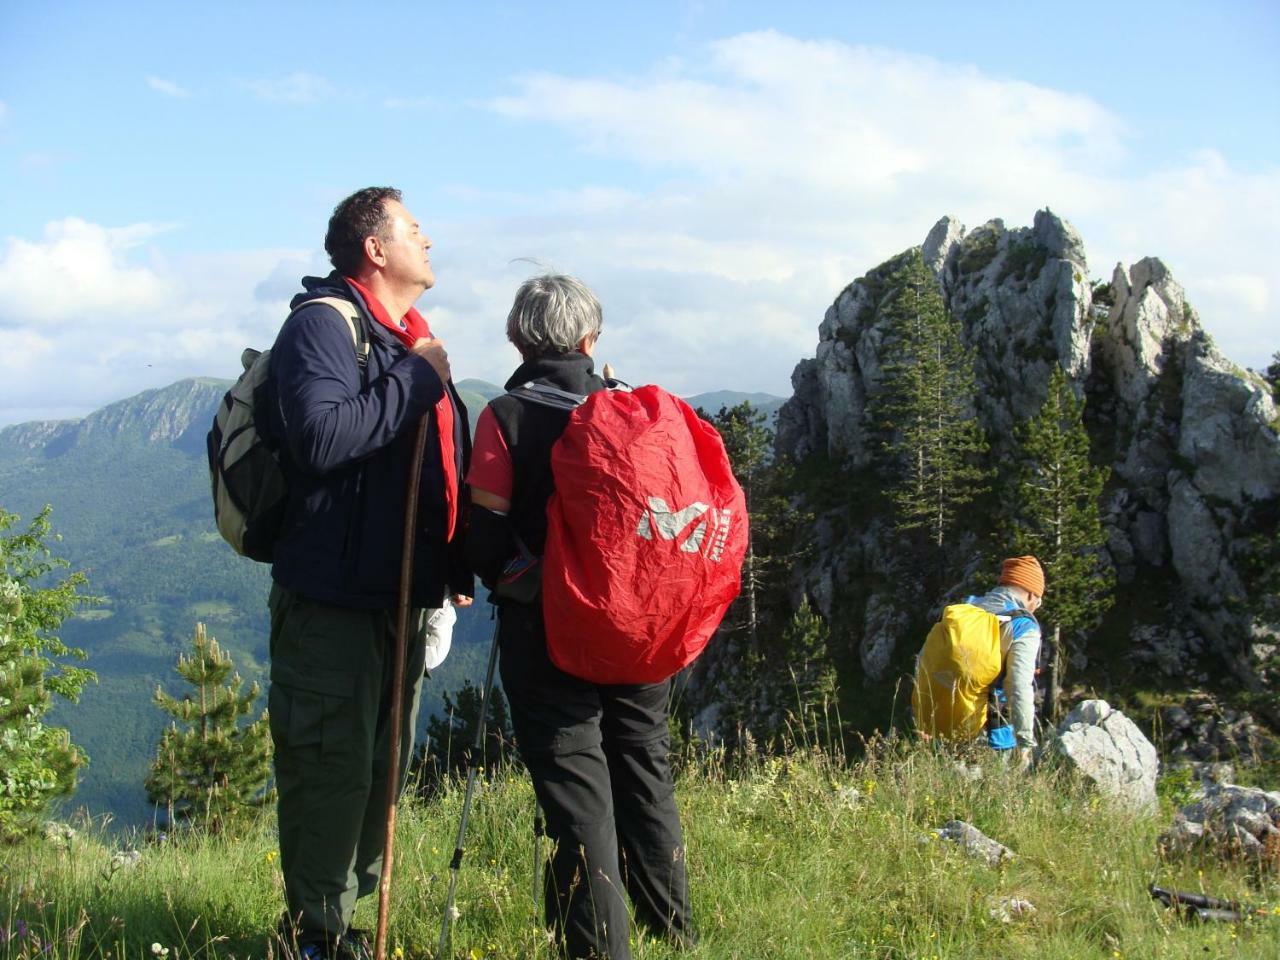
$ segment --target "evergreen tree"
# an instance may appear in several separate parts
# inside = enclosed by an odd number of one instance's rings
[[[715,427],[723,440],[736,478],[743,489],[749,520],[749,538],[741,576],[741,592],[731,622],[736,622],[746,634],[751,650],[759,650],[763,595],[769,586],[776,586],[774,574],[785,559],[776,548],[792,511],[783,495],[785,482],[782,469],[771,457],[772,433],[766,425],[766,417],[749,402],[745,401],[731,408],[723,407],[713,416],[699,409],[698,414]]]
[[[1268,366],[1264,374],[1264,376],[1270,385],[1273,399],[1277,404],[1280,404],[1280,350],[1273,354],[1272,361]]]
[[[758,737],[768,737],[778,728],[778,704],[793,704],[795,689],[787,670],[775,668],[784,661],[781,636],[791,616],[786,587],[787,576],[804,549],[800,533],[810,518],[796,507],[791,498],[792,470],[789,464],[772,457],[772,433],[763,414],[747,401],[732,407],[723,407],[715,414],[698,411],[721,435],[735,475],[744,492],[749,522],[748,547],[741,572],[741,589],[697,669],[697,679],[677,705],[682,714],[715,706],[718,730],[733,744],[740,730],[749,730]]]
[[[79,572],[51,579],[53,572],[69,564],[51,556],[45,542],[50,534],[49,507],[45,507],[30,523],[25,532],[7,533],[19,517],[0,509],[0,842],[12,842],[37,828],[51,802],[73,793],[77,769],[88,761],[82,750],[71,742],[67,729],[45,725],[43,718],[54,705],[54,695],[75,703],[88,680],[95,679],[93,672],[66,662],[85,659],[83,651],[66,646],[55,633],[77,606],[93,599],[78,592],[86,581]]]
[[[782,652],[791,677],[799,714],[804,717],[818,717],[820,708],[824,719],[827,707],[835,701],[837,690],[836,673],[829,649],[829,629],[826,623],[805,598],[783,632]]]
[[[170,824],[185,820],[213,832],[222,832],[239,818],[273,799],[268,787],[271,774],[272,744],[266,712],[250,723],[241,726],[240,720],[251,712],[261,689],[256,682],[244,691],[244,682],[234,669],[232,660],[198,622],[190,654],[180,654],[175,668],[180,677],[192,686],[195,692],[178,699],[157,688],[152,701],[174,719],[162,736],[145,782],[149,802],[166,807]]]
[[[1068,653],[1083,648],[1084,640],[1113,602],[1113,573],[1102,566],[1100,549],[1105,542],[1098,503],[1110,470],[1091,465],[1089,439],[1083,423],[1083,403],[1077,399],[1064,372],[1056,365],[1050,378],[1046,399],[1039,413],[1019,430],[1021,457],[1014,494],[1015,552],[1035,554],[1045,569],[1046,583],[1045,607],[1041,619],[1047,624],[1052,658],[1049,696],[1051,715],[1056,718]]]
[[[945,573],[945,548],[950,542],[960,509],[987,488],[988,472],[980,459],[989,446],[973,414],[976,386],[973,351],[962,345],[960,325],[945,308],[937,283],[917,250],[889,279],[891,292],[880,310],[886,322],[884,394],[877,401],[878,416],[888,434],[884,449],[889,476],[895,478],[890,492],[898,530],[923,532],[933,552],[939,577]]]
[[[433,715],[428,719],[426,740],[417,748],[411,768],[418,782],[417,792],[425,798],[433,795],[444,780],[451,776],[465,773],[469,757],[475,742],[481,710],[482,690],[466,679],[456,694],[444,693],[444,716]],[[483,766],[489,770],[495,770],[509,753],[511,730],[508,709],[502,690],[496,685],[490,692],[483,744]]]

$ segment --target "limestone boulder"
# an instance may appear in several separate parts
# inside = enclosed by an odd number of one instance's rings
[[[1156,782],[1159,771],[1159,759],[1155,748],[1138,727],[1126,716],[1103,700],[1087,700],[1077,705],[1061,722],[1045,750],[1068,764],[1094,784],[1100,792],[1133,811],[1141,812],[1153,809],[1156,803]]]
[[[985,862],[989,867],[996,867],[1017,858],[1011,849],[988,836],[971,824],[961,820],[951,820],[933,832],[939,839],[956,844],[968,855]]]

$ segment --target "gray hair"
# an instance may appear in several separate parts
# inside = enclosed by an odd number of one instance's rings
[[[602,324],[602,309],[598,300],[589,288],[579,280],[570,276],[549,274],[529,279],[520,286],[507,319],[506,331],[508,338],[526,360],[537,356],[571,352],[585,339],[598,337]]]

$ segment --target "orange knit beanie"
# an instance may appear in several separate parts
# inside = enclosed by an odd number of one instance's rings
[[[1005,559],[1002,563],[1001,573],[998,583],[1002,585],[1011,585],[1020,587],[1039,597],[1043,597],[1045,590],[1045,581],[1042,567],[1036,558],[1030,555]]]

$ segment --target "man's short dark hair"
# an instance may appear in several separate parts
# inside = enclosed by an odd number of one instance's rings
[[[342,200],[335,208],[328,225],[324,246],[335,269],[345,275],[354,277],[363,263],[365,239],[370,236],[384,237],[389,221],[385,208],[386,201],[401,201],[401,191],[391,187],[367,187],[356,192]]]

